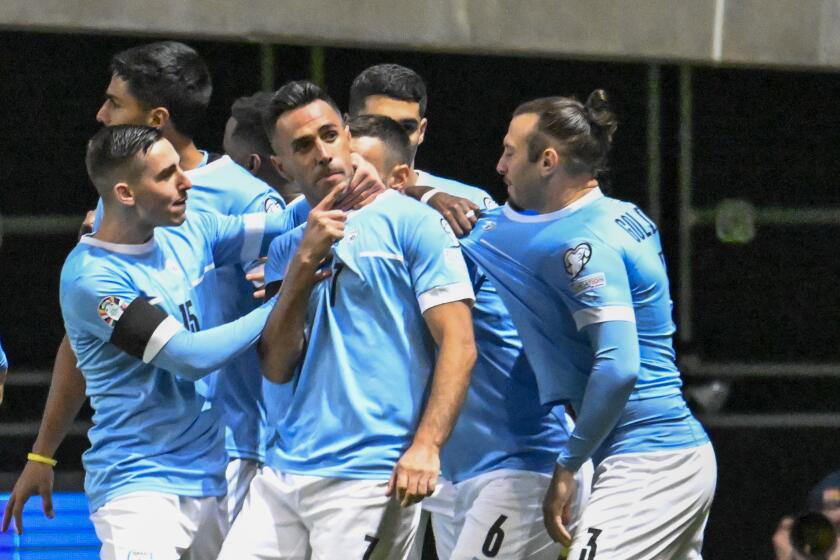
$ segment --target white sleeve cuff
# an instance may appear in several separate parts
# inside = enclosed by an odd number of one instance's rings
[[[607,306],[598,308],[587,308],[576,311],[573,315],[578,331],[591,324],[612,321],[623,321],[635,323],[635,314],[632,307],[622,306]]]
[[[142,359],[144,363],[149,363],[157,356],[160,351],[169,341],[176,334],[184,327],[172,316],[168,316],[158,326],[154,331],[145,348]]]
[[[420,294],[417,299],[422,313],[432,307],[452,302],[466,300],[474,301],[475,297],[471,283],[457,283],[431,289]]]
[[[253,213],[251,214],[246,214],[243,219],[244,227],[244,236],[240,259],[241,262],[248,262],[257,259],[260,255],[260,250],[262,243],[265,227],[266,214],[262,213]]]

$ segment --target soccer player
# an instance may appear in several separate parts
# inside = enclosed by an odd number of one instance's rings
[[[278,191],[287,203],[296,199],[301,193],[295,184],[291,183],[279,174],[270,159],[273,152],[262,121],[262,116],[272,96],[272,92],[258,92],[252,95],[240,97],[232,104],[230,116],[225,127],[223,142],[223,149],[235,162]]]
[[[401,124],[409,136],[411,147],[410,168],[417,173],[416,185],[407,189],[406,194],[424,202],[440,212],[449,223],[456,235],[460,237],[471,230],[482,209],[493,208],[498,205],[485,191],[456,181],[436,176],[428,172],[415,169],[415,158],[417,150],[424,140],[428,122],[425,116],[428,100],[426,86],[422,78],[413,70],[397,64],[381,64],[367,68],[355,78],[350,91],[349,113],[352,118],[358,115],[380,115],[389,117]]]
[[[115,54],[111,62],[111,77],[105,101],[97,114],[97,120],[105,125],[138,124],[158,127],[180,155],[182,164],[193,184],[189,205],[192,210],[212,211],[226,215],[283,211],[284,201],[275,191],[227,157],[199,150],[192,140],[204,117],[211,93],[211,79],[206,65],[195,49],[181,43],[168,41],[143,45]],[[234,375],[211,376],[201,381],[202,391],[214,405],[223,409],[226,429],[226,447],[231,459],[227,474],[230,488],[227,514],[230,520],[236,515],[252,478],[264,458],[266,424],[258,362],[255,350],[251,348],[226,366]],[[76,366],[76,360],[65,338],[59,349],[40,430],[32,451],[51,459],[85,401],[84,379]],[[219,305],[205,313],[205,327],[231,321],[253,309],[252,286],[244,280],[243,266],[239,263],[213,270],[206,282],[216,284]],[[29,461],[16,484],[4,513],[3,530],[14,515],[18,531],[22,531],[22,510],[29,497],[36,493],[42,495],[45,514],[52,518],[50,494],[52,489],[53,473],[51,465]],[[292,208],[299,221],[305,220],[308,205]],[[370,187],[361,171],[354,184],[361,189]],[[96,227],[102,218],[103,205],[97,207]]]
[[[301,248],[296,254],[294,236],[281,237],[271,248],[265,276],[270,288],[280,279],[284,280],[277,312],[266,325],[260,345],[264,376],[286,390],[281,407],[268,397],[269,409],[277,412],[275,442],[225,543],[220,558],[405,558],[411,550],[420,510],[414,504],[433,492],[439,472],[439,451],[451,431],[466,393],[475,352],[469,306],[473,294],[457,241],[442,227],[440,216],[414,201],[388,190],[363,210],[348,214],[340,239],[323,258]],[[334,102],[320,88],[309,82],[289,82],[274,94],[267,119],[278,169],[298,184],[313,205],[331,189],[349,181],[351,155],[349,133]],[[328,281],[313,285],[311,278],[319,268],[332,276]]]
[[[291,229],[294,223],[289,213],[225,217],[215,213],[186,212],[187,191],[192,185],[180,167],[178,154],[158,129],[143,126],[123,125],[102,128],[89,142],[86,159],[89,176],[103,200],[103,219],[94,235],[83,236],[62,267],[60,301],[68,337],[83,373],[94,414],[94,425],[89,432],[91,447],[84,455],[85,487],[96,532],[102,543],[101,558],[150,557],[166,559],[215,557],[225,532],[219,513],[226,490],[225,471],[228,461],[218,411],[212,407],[196,382],[254,345],[274,304],[270,302],[234,322],[206,330],[205,311],[213,307],[217,296],[214,285],[205,283],[209,270],[234,262],[247,262],[264,255],[272,238]],[[30,461],[50,462],[48,458],[30,454]]]
[[[473,317],[478,357],[465,403],[452,434],[441,453],[443,476],[454,483],[451,515],[433,512],[436,530],[445,522],[454,535],[453,542],[435,538],[439,558],[468,559],[485,556],[502,559],[537,559],[556,560],[561,553],[561,546],[553,541],[545,529],[542,520],[541,499],[549,485],[557,451],[566,444],[572,426],[562,406],[541,406],[534,375],[522,350],[522,344],[508,312],[489,279],[474,266],[470,266],[476,296]],[[351,147],[377,167],[387,186],[400,189],[413,185],[417,177],[409,169],[410,153],[408,136],[391,118],[368,115],[350,120]],[[586,497],[591,479],[591,464],[580,470],[575,503],[575,518]]]
[[[681,381],[672,344],[674,328],[666,269],[657,227],[637,206],[605,196],[593,181],[603,174],[616,123],[602,90],[595,90],[585,104],[567,97],[542,98],[519,105],[511,120],[498,166],[511,198],[503,208],[486,212],[464,243],[465,251],[493,280],[513,318],[535,373],[542,403],[568,402],[577,413],[575,430],[560,453],[544,505],[545,525],[556,541],[570,541],[567,512],[574,474],[589,457],[596,467],[591,496],[574,537],[569,558],[652,559],[700,559],[702,537],[716,483],[716,462],[707,435],[688,409],[681,394]]]

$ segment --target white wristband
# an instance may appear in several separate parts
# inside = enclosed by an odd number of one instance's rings
[[[439,190],[441,189],[436,188],[432,188],[432,189],[426,192],[421,196],[420,201],[421,203],[428,204],[429,200],[436,194],[442,191]]]

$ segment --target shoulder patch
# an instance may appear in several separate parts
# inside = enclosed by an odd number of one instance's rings
[[[498,205],[492,198],[488,197],[484,197],[483,202],[484,208],[490,210],[488,209],[493,209],[498,208]]]
[[[110,326],[113,327],[115,322],[119,320],[128,305],[119,298],[115,296],[106,296],[99,302],[98,309],[98,314],[103,321]]]
[[[455,247],[460,247],[460,242],[447,221],[443,218],[441,218],[440,221],[441,226],[444,231],[449,237]]]
[[[566,271],[573,281],[579,275],[591,258],[592,253],[592,249],[589,243],[584,242],[571,249],[566,250],[564,254],[564,266]]]
[[[276,198],[272,197],[267,197],[264,202],[264,211],[269,214],[279,212],[283,209],[280,201]]]
[[[572,292],[575,296],[578,296],[585,292],[603,287],[607,285],[605,274],[603,272],[599,272],[573,280],[570,287]]]

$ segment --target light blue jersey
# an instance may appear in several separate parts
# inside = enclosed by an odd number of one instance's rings
[[[535,370],[542,403],[568,402],[581,414],[581,405],[595,358],[589,337],[584,331],[587,327],[617,321],[632,325],[638,339],[640,366],[634,388],[616,426],[607,426],[609,434],[603,442],[584,442],[600,448],[595,459],[614,454],[653,451],[695,446],[709,440],[684,403],[672,340],[674,330],[669,285],[657,227],[634,205],[603,196],[598,188],[567,207],[551,214],[525,215],[508,206],[485,213],[464,243],[464,252],[492,277],[522,337],[526,353]],[[580,424],[571,438],[578,436]]]
[[[0,345],[0,372],[5,372],[8,368],[8,362],[7,357],[3,349],[2,344],[1,342]]]
[[[557,453],[566,442],[570,425],[563,406],[543,406],[540,402],[534,373],[523,352],[521,340],[512,320],[493,283],[482,270],[474,266],[467,253],[467,260],[476,296],[473,312],[475,339],[478,354],[466,400],[452,433],[441,453],[442,474],[447,479],[457,483],[494,470],[507,469],[546,473],[553,473]],[[485,211],[498,206],[484,190],[418,171],[418,184],[439,189],[449,194],[466,198]]]
[[[283,216],[273,217],[269,228],[265,214],[225,217],[212,213],[190,212],[181,227],[157,228],[149,241],[141,245],[124,245],[104,242],[91,236],[84,236],[68,257],[62,270],[60,296],[66,331],[86,382],[86,390],[94,410],[93,425],[88,434],[92,446],[82,457],[86,473],[85,486],[92,512],[115,496],[134,491],[158,491],[184,496],[214,496],[226,494],[224,472],[227,461],[219,416],[191,376],[174,369],[164,370],[151,363],[178,331],[200,331],[207,328],[207,311],[218,296],[212,284],[204,282],[215,267],[250,261],[265,253],[268,239],[288,229]],[[142,297],[169,317],[145,337],[121,330],[120,320],[133,301]]]
[[[306,324],[306,348],[301,365],[289,384],[274,387],[287,390],[291,385],[291,394],[282,394],[283,406],[277,406],[266,392],[270,418],[274,413],[275,444],[269,451],[266,463],[276,470],[287,473],[351,479],[388,479],[400,455],[409,447],[423,410],[435,362],[435,346],[422,315],[426,309],[449,302],[474,299],[461,251],[444,220],[432,209],[390,190],[361,210],[348,214],[344,238],[334,246],[331,260],[332,276],[313,287]],[[265,280],[270,283],[282,278],[296,247],[295,236],[283,236],[271,245]]]
[[[225,442],[230,458],[243,458],[263,461],[265,455],[266,415],[262,392],[258,357],[255,349],[251,349],[221,370],[219,375],[208,376],[199,381],[200,390],[214,406],[220,407],[225,429]],[[191,211],[214,212],[224,215],[234,216],[259,212],[273,213],[284,210],[286,204],[277,192],[226,156],[208,162],[209,158],[207,154],[200,166],[186,172],[193,185],[189,192],[187,205]],[[206,316],[206,326],[211,327],[230,322],[253,310],[259,303],[253,296],[254,286],[245,280],[246,269],[253,268],[256,263],[238,264],[216,268],[205,280],[208,286],[212,284],[217,295],[203,312]],[[297,223],[303,223],[308,215],[309,205],[294,205]],[[101,199],[96,212],[101,220]]]

